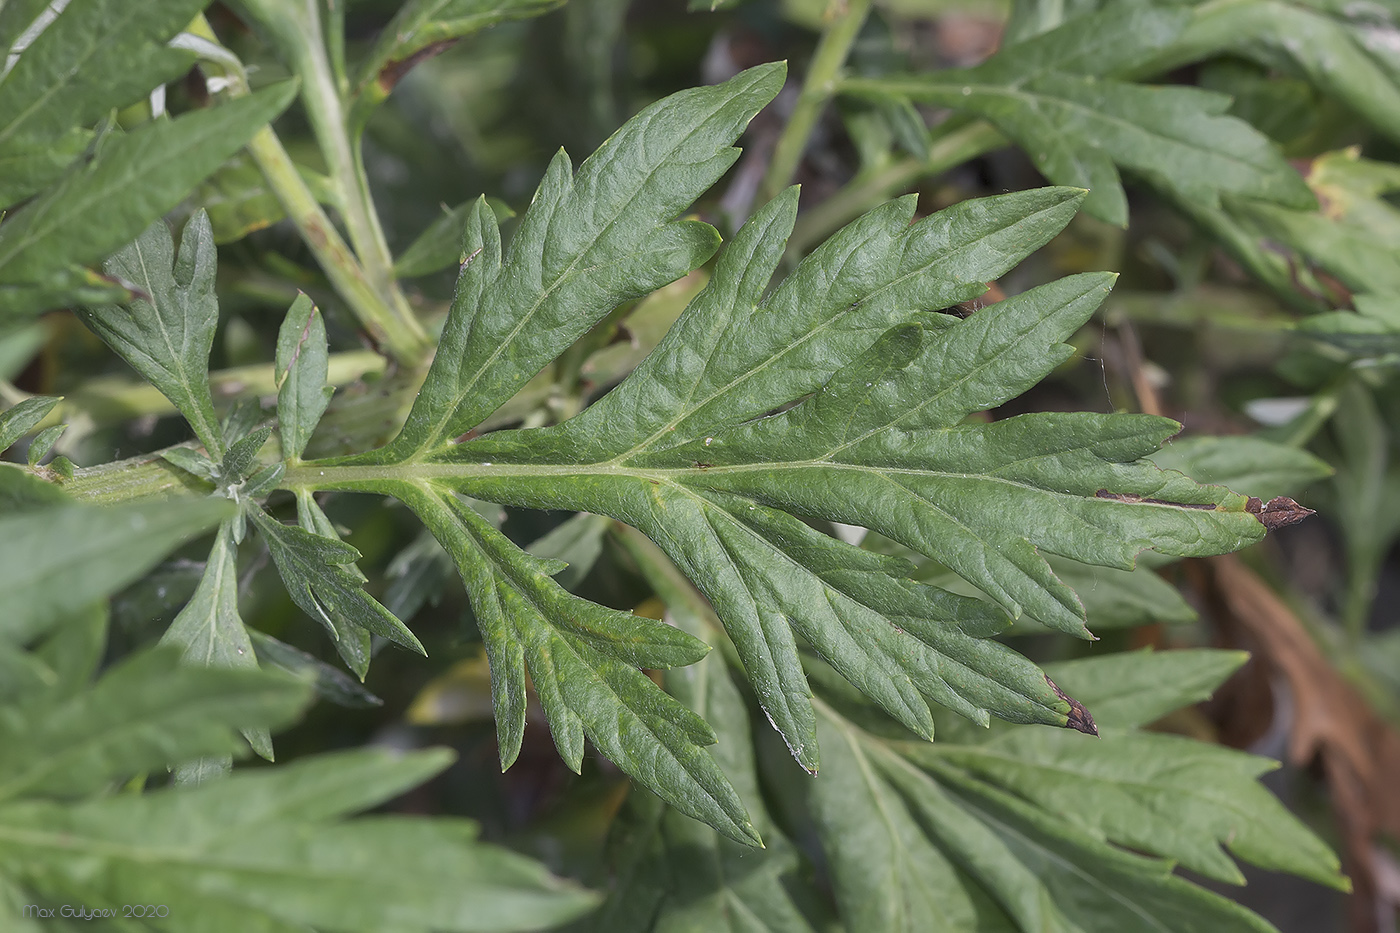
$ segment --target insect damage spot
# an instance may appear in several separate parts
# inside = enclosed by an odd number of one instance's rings
[[[1079,701],[1064,693],[1049,677],[1045,676],[1046,682],[1058,697],[1069,705],[1070,709],[1065,727],[1090,735],[1098,736],[1098,730],[1092,716]]]

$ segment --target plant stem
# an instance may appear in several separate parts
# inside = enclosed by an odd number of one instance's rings
[[[250,141],[247,148],[290,219],[297,228],[330,281],[374,341],[403,365],[412,367],[421,364],[429,343],[416,318],[391,313],[370,279],[297,171],[291,159],[270,127],[264,127]]]
[[[419,362],[427,347],[427,338],[408,307],[392,273],[392,256],[372,202],[358,147],[352,143],[346,128],[345,114],[335,72],[321,26],[317,0],[301,0],[303,30],[296,43],[287,43],[295,67],[303,82],[302,96],[309,120],[341,197],[341,211],[351,242],[372,286],[384,298],[393,317],[400,318],[399,326],[405,335],[416,339],[417,358],[412,362]]]
[[[370,197],[366,180],[345,128],[344,113],[335,70],[321,28],[317,0],[282,3],[248,0],[244,8],[270,32],[302,81],[302,100],[335,185],[339,209],[355,252],[349,248],[299,174],[270,126],[258,134],[248,147],[282,205],[329,278],[374,340],[401,365],[412,368],[422,364],[433,345],[403,296],[392,273],[392,259]],[[217,47],[219,62],[228,70],[234,93],[247,93],[247,81],[241,65],[227,50]],[[217,46],[217,38],[201,19],[191,29]]]
[[[165,416],[177,413],[173,404],[151,384],[118,377],[99,377],[85,381],[31,430],[35,432],[61,422],[93,427],[148,416]],[[277,392],[273,367],[269,362],[211,372],[209,376],[212,393],[215,399],[245,395],[270,396]],[[339,387],[353,382],[366,374],[382,372],[385,366],[384,358],[373,351],[361,350],[329,355],[327,383]]]
[[[777,144],[759,191],[759,203],[769,201],[791,182],[821,112],[836,91],[838,75],[870,10],[871,0],[846,0],[844,12],[839,13],[823,34],[810,65],[798,100]]]
[[[933,141],[926,159],[907,157],[893,162],[871,173],[855,178],[832,196],[799,217],[786,250],[789,258],[800,257],[811,246],[822,241],[837,229],[871,207],[908,186],[921,177],[938,174],[969,160],[1006,144],[1004,137],[987,122],[977,121],[960,127]]]

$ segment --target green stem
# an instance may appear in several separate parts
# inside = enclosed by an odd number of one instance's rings
[[[331,281],[371,336],[401,365],[417,368],[430,353],[432,342],[412,312],[392,273],[392,258],[372,204],[365,176],[348,135],[335,67],[325,41],[316,0],[245,0],[245,10],[270,32],[302,81],[301,96],[310,122],[331,173],[339,208],[355,252],[348,247],[298,173],[270,127],[248,146],[278,198]],[[247,93],[241,64],[235,63],[234,83]],[[197,32],[216,43],[212,31],[197,20]]]
[[[922,177],[939,174],[978,156],[1006,145],[1006,139],[987,122],[977,121],[960,127],[933,141],[927,157],[921,160],[910,157],[893,162],[871,173],[859,176],[823,202],[805,213],[798,219],[787,248],[788,258],[800,257],[813,245],[824,240],[834,231],[859,215]]]
[[[373,283],[301,177],[280,141],[270,127],[263,127],[248,144],[248,150],[287,214],[316,258],[332,285],[345,301],[372,339],[400,364],[411,367],[421,364],[429,346],[428,338],[415,318],[391,312]]]
[[[777,144],[759,191],[759,203],[768,202],[791,182],[819,117],[836,90],[839,73],[870,10],[872,0],[847,0],[845,10],[837,16],[822,35],[809,68],[798,100]]]
[[[177,413],[173,404],[151,384],[118,377],[100,377],[88,380],[71,393],[32,430],[38,431],[55,424],[64,423],[93,427],[126,421],[146,416],[165,416]],[[211,372],[209,376],[212,393],[216,400],[242,396],[271,396],[277,391],[273,366],[269,363],[232,368]],[[329,355],[327,383],[339,387],[354,382],[367,374],[383,372],[385,365],[384,358],[373,351],[363,350]]]
[[[321,25],[317,0],[301,0],[303,32],[295,43],[287,43],[294,65],[302,80],[302,96],[309,120],[341,198],[341,210],[350,239],[372,285],[386,300],[395,316],[404,316],[403,329],[417,331],[420,336],[419,357],[426,348],[426,337],[409,310],[392,274],[393,261],[372,200],[357,147],[352,144],[346,128],[345,114],[335,72]]]

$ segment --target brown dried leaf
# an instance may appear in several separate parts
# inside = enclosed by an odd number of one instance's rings
[[[1210,558],[1214,589],[1223,606],[1256,645],[1257,656],[1285,678],[1294,698],[1294,719],[1289,725],[1288,757],[1302,767],[1319,758],[1345,842],[1344,862],[1354,884],[1353,917],[1355,930],[1376,931],[1382,890],[1377,883],[1376,847],[1381,833],[1400,840],[1400,734],[1379,717],[1358,691],[1329,663],[1298,618],[1268,585],[1233,556]],[[1288,513],[1289,506],[1271,510],[1272,502],[1256,514]]]

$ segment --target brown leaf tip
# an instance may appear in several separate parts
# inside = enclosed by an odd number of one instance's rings
[[[1300,522],[1315,513],[1315,511],[1302,506],[1291,498],[1278,496],[1265,503],[1257,497],[1249,497],[1245,510],[1254,515],[1266,528],[1271,530]]]
[[[1092,716],[1080,702],[1063,692],[1049,677],[1045,676],[1046,682],[1058,697],[1069,705],[1070,709],[1065,727],[1073,729],[1089,735],[1098,736],[1098,730]]]

